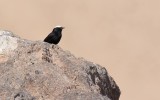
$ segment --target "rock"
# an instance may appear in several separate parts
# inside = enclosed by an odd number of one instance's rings
[[[11,32],[7,31],[0,31],[0,54],[4,53],[3,52],[3,51],[8,52],[11,50],[15,50],[13,49],[17,48],[18,43],[17,42],[17,38],[15,38],[13,34]]]
[[[88,61],[82,58],[77,58],[68,51],[64,51],[57,45],[50,44],[39,41],[31,41],[19,38],[19,37],[8,31],[0,31],[0,100],[119,100],[120,94],[120,90],[111,76],[110,76],[105,68],[101,66]]]

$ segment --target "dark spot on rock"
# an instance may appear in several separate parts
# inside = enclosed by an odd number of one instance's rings
[[[35,73],[36,74],[40,74],[40,71],[36,70]]]
[[[35,100],[36,98],[31,96],[31,95],[26,92],[21,92],[17,93],[14,97],[14,100]]]
[[[50,63],[52,63],[52,59],[49,57],[45,55],[43,57],[42,55],[42,60],[46,61]]]
[[[31,51],[26,52],[29,53],[31,53]]]
[[[21,96],[20,95],[19,93],[15,95],[14,98],[14,99]]]
[[[26,100],[24,99],[25,95],[23,92],[19,92],[21,93],[17,93],[14,97],[14,100]]]
[[[52,54],[51,54],[49,49],[48,48],[44,48],[42,55],[42,60],[52,63],[53,62],[52,59]]]

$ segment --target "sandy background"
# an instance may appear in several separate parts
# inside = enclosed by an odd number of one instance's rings
[[[65,26],[66,28],[63,32],[63,37],[59,45],[65,50],[69,50],[78,57],[82,57],[106,67],[109,72],[113,77],[119,86],[122,92],[120,100],[160,100],[159,92],[160,88],[160,45],[160,0],[24,0],[0,0],[0,28],[10,30],[24,38],[32,40],[42,40],[50,33],[54,26],[59,25]]]

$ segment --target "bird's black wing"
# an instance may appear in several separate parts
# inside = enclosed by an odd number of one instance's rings
[[[44,43],[45,42],[51,43],[52,39],[52,38],[54,35],[55,34],[51,33],[44,39]]]

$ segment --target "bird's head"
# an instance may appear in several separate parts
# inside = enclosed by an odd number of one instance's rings
[[[57,27],[56,25],[52,32],[57,33],[61,33],[64,28],[64,27],[58,25]]]

